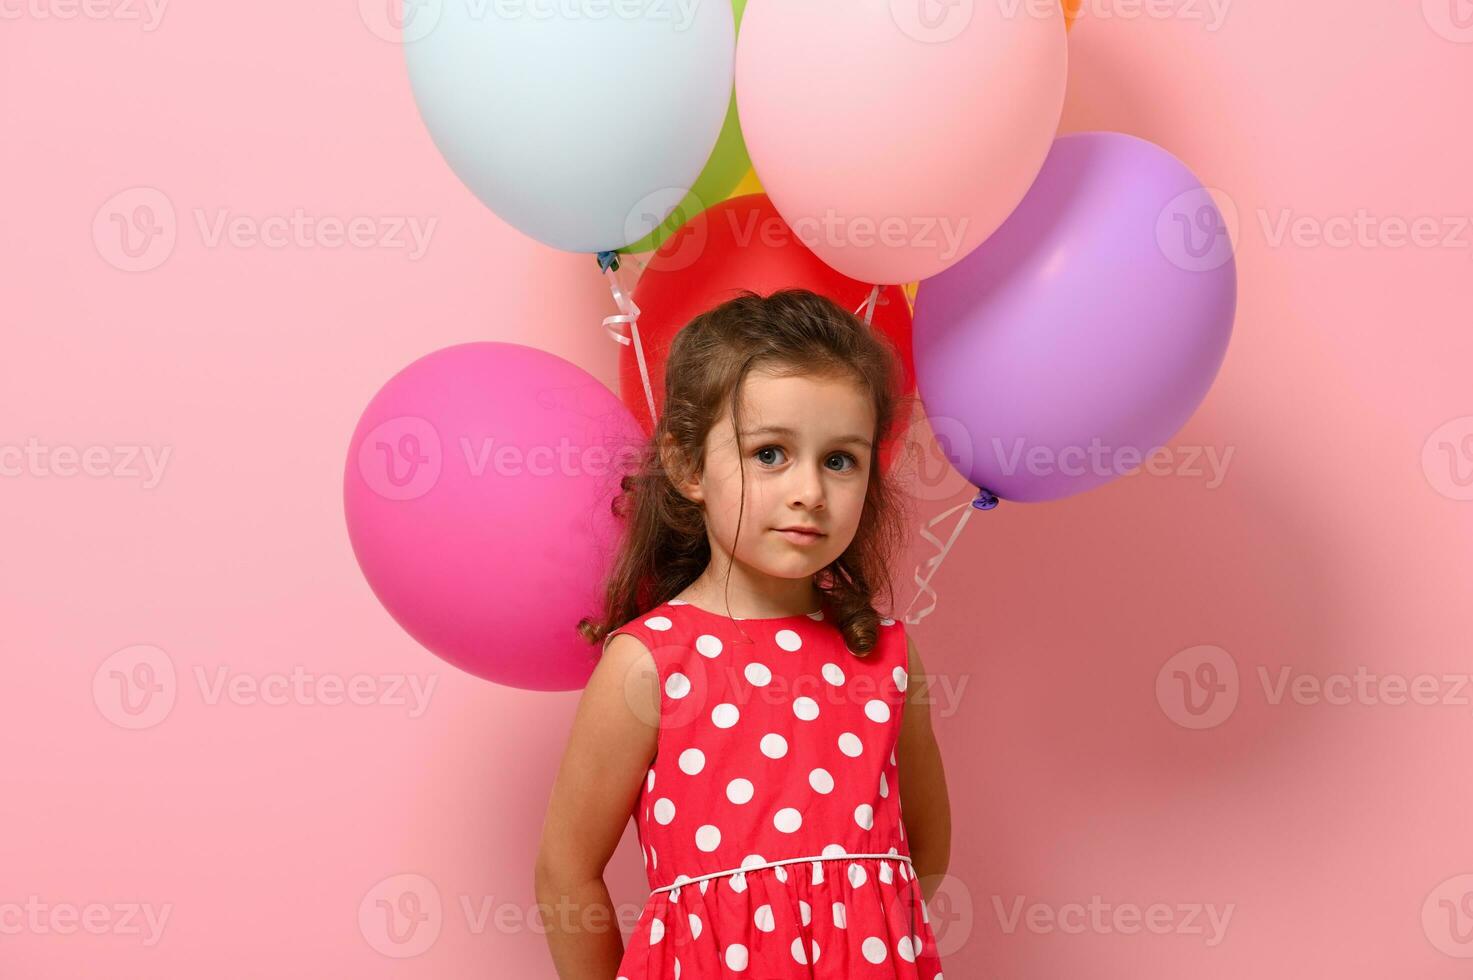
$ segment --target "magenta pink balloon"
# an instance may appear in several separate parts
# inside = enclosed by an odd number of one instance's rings
[[[929,278],[958,262],[996,230],[1020,202],[1048,154],[1062,113],[1067,73],[1066,24],[1060,4],[965,2],[938,5],[902,0],[748,0],[737,45],[736,92],[744,137],[760,181],[781,215],[808,246],[837,271],[863,282],[893,284]]]
[[[515,344],[484,342],[449,347],[421,357],[391,378],[370,402],[352,436],[344,480],[344,507],[351,546],[370,587],[392,617],[417,641],[448,662],[473,674],[508,686],[532,690],[575,690],[585,685],[598,651],[575,632],[579,618],[599,612],[599,588],[619,532],[610,504],[643,434],[615,393],[577,367],[545,351]]]

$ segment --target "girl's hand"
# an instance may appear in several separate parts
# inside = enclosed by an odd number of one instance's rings
[[[897,751],[901,813],[914,869],[926,900],[934,893],[949,865],[951,830],[949,799],[940,751],[931,726],[929,706],[931,701],[929,680],[913,640],[908,634],[908,681]]]
[[[623,954],[623,939],[602,875],[628,824],[656,749],[659,714],[658,673],[652,656],[641,641],[625,633],[610,639],[580,698],[565,752],[552,789],[536,863],[536,892],[543,911],[549,946],[558,976],[564,980],[602,980],[615,977]]]

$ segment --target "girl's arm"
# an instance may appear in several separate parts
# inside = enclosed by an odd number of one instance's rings
[[[907,633],[909,653],[907,692],[897,750],[901,812],[914,869],[921,885],[923,897],[929,902],[949,864],[951,833],[949,800],[940,751],[931,728],[929,679],[913,641]]]
[[[581,696],[560,768],[552,789],[535,868],[536,893],[554,965],[559,980],[614,980],[624,949],[621,931],[602,874],[637,804],[640,787],[655,753],[659,713],[658,676],[653,658],[640,639],[622,633],[609,641]]]

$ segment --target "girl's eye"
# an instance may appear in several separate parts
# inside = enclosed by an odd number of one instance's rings
[[[829,457],[830,461],[837,459],[842,461],[846,461],[850,464],[850,468],[858,468],[858,462],[856,458],[849,453],[837,452]]]
[[[764,454],[775,453],[782,453],[783,451],[780,447],[774,446],[765,446],[756,451],[754,454],[764,465],[776,465],[776,461],[764,458]]]
[[[829,456],[826,462],[830,465],[836,460],[840,461],[840,467],[829,466],[837,472],[846,472],[859,467],[858,461],[853,455],[846,452],[835,452]],[[778,454],[785,457],[785,451],[776,445],[763,447],[755,451],[754,455],[763,465],[770,466],[778,465],[781,460],[772,458],[772,454]]]

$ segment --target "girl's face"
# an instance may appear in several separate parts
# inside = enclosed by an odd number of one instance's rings
[[[728,406],[707,437],[703,473],[683,488],[692,499],[703,501],[714,555],[731,556],[741,570],[779,578],[799,579],[813,575],[843,553],[855,536],[862,512],[874,450],[871,442],[876,422],[873,402],[853,379],[823,379],[799,376],[781,377],[755,369],[743,381],[741,451],[740,458]],[[785,533],[783,528],[815,528],[818,534]],[[744,469],[746,501],[742,503]],[[741,510],[740,536],[736,533]]]

